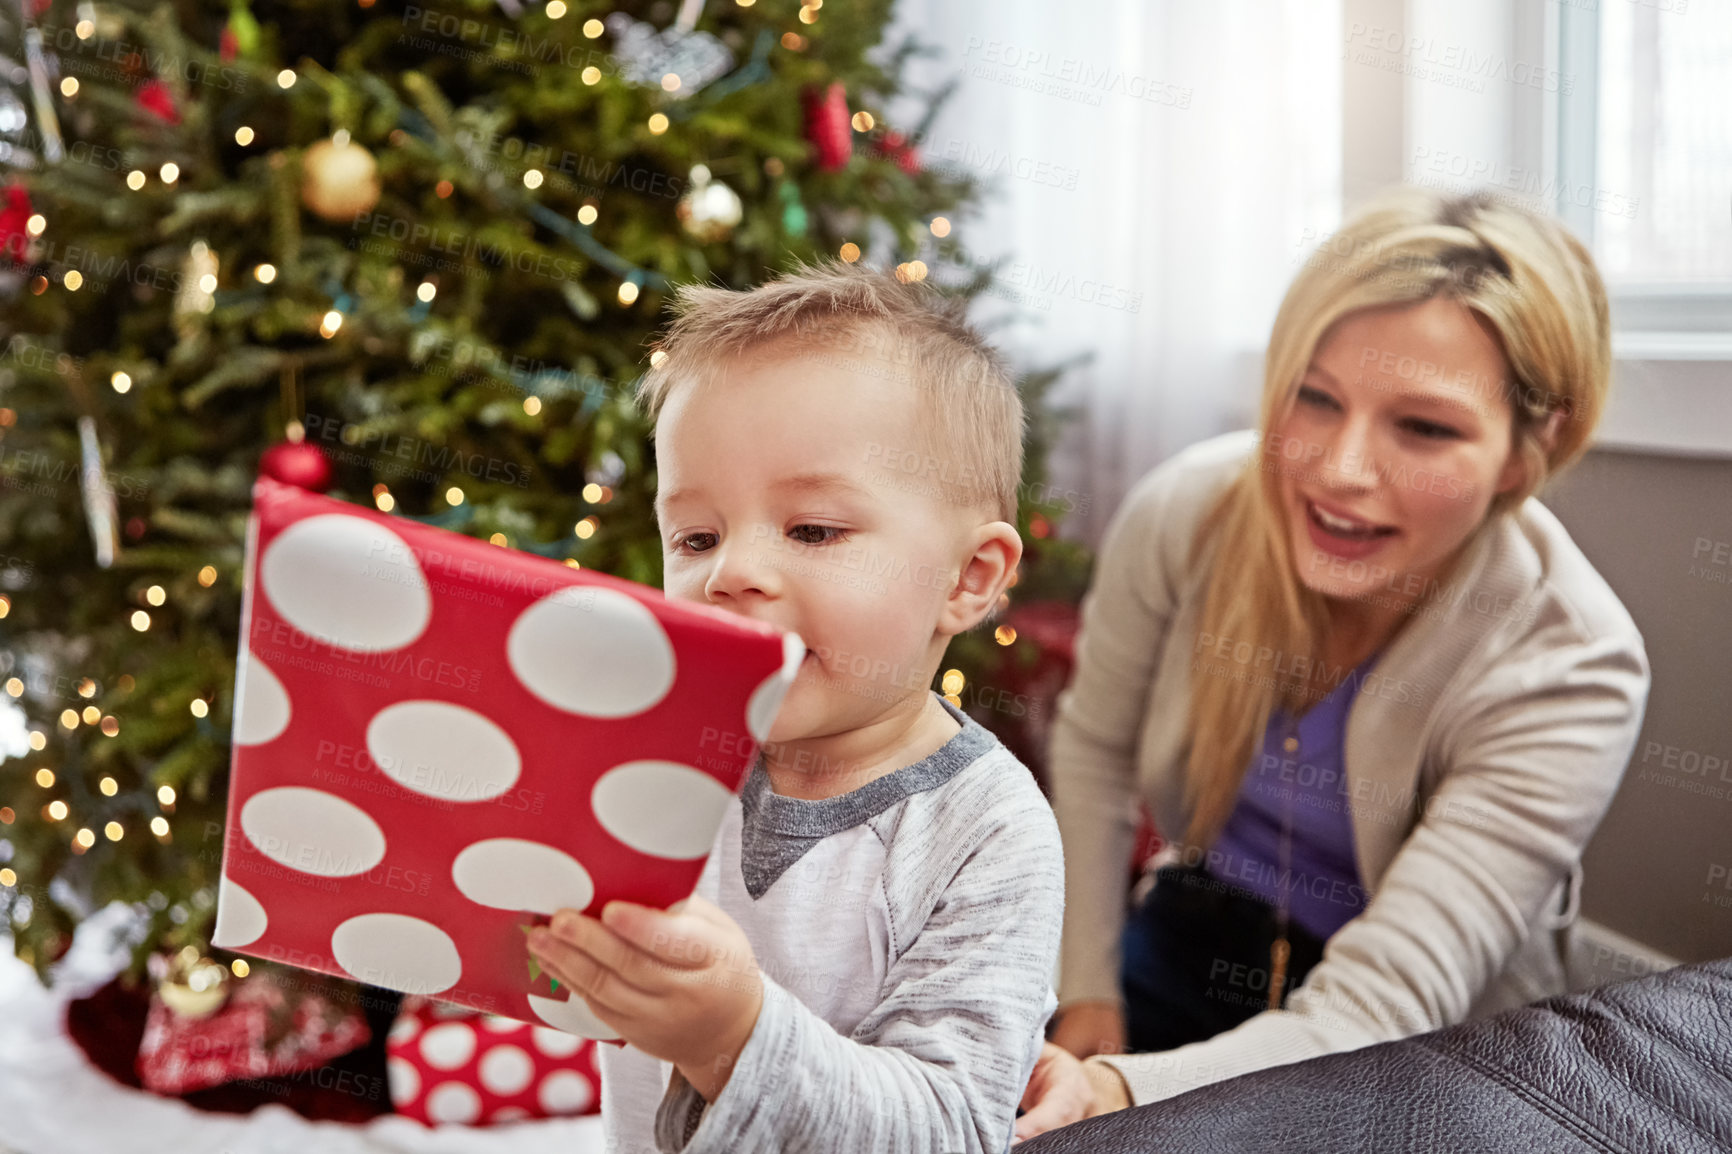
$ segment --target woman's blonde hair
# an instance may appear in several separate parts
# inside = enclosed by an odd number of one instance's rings
[[[1556,221],[1481,192],[1455,196],[1405,186],[1382,195],[1356,212],[1295,277],[1280,306],[1267,348],[1258,451],[1201,523],[1191,548],[1193,567],[1212,542],[1219,545],[1209,569],[1201,633],[1288,658],[1287,666],[1315,671],[1301,680],[1254,676],[1196,676],[1191,691],[1186,791],[1192,815],[1185,837],[1192,847],[1212,844],[1235,805],[1245,773],[1276,705],[1296,717],[1333,687],[1314,688],[1327,620],[1325,599],[1299,581],[1279,493],[1281,461],[1268,433],[1283,423],[1316,349],[1335,325],[1358,310],[1415,304],[1440,296],[1457,301],[1482,319],[1499,338],[1511,378],[1500,388],[1512,411],[1512,448],[1526,464],[1524,483],[1494,498],[1480,527],[1518,508],[1545,480],[1579,459],[1604,408],[1611,364],[1609,309],[1604,287],[1587,248]],[[1549,451],[1540,433],[1550,418],[1557,428]]]

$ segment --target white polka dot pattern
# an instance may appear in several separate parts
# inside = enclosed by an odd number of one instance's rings
[[[441,701],[411,700],[389,706],[375,714],[366,731],[368,751],[382,772],[402,786],[421,795],[448,801],[469,802],[490,800],[508,791],[520,777],[521,759],[516,746],[501,727],[473,709]]]
[[[332,513],[305,518],[285,528],[267,548],[259,566],[262,588],[283,618],[307,636],[348,650],[376,652],[398,649],[415,641],[430,621],[432,600],[426,579],[406,542],[387,527],[348,513]]]
[[[233,738],[236,745],[262,745],[275,739],[287,728],[292,716],[291,702],[282,683],[266,664],[252,655],[243,653],[237,674],[239,706]]]
[[[224,875],[220,881],[217,923],[212,938],[212,944],[224,948],[237,948],[248,945],[260,937],[268,927],[267,913],[261,903],[247,890]]]
[[[281,865],[304,873],[324,877],[344,877],[369,871],[383,859],[387,848],[383,832],[369,814],[353,803],[322,790],[287,785],[257,793],[243,805],[240,817],[241,828],[257,851]]]
[[[643,760],[619,765],[602,776],[592,791],[591,805],[598,820],[606,831],[640,853],[666,859],[687,860],[707,856],[732,794],[713,777],[687,765],[657,760]]]
[[[436,994],[450,988],[461,977],[462,963],[455,944],[443,930],[419,918],[390,913],[372,913],[349,918],[337,927],[330,942],[334,960],[355,979],[385,988],[414,994]]]
[[[520,615],[507,636],[507,654],[512,671],[527,690],[553,707],[588,718],[621,718],[639,714],[661,702],[675,681],[675,650],[661,624],[640,600],[611,588],[567,588],[539,600]]]
[[[550,915],[563,907],[584,911],[593,899],[595,888],[589,872],[569,854],[544,844],[516,838],[495,838],[476,842],[459,853],[451,869],[456,887],[471,901],[494,908],[535,912]]]

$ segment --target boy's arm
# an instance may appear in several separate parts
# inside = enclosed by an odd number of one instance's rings
[[[1009,1145],[1014,1118],[1050,1008],[1050,984],[1063,908],[1062,856],[1051,811],[1028,805],[970,844],[937,845],[926,861],[914,867],[943,890],[917,935],[890,967],[882,987],[889,993],[846,1038],[765,974],[758,1021],[719,1096],[707,1104],[676,1069],[656,1118],[656,1145],[667,1154],[751,1151],[947,1152],[998,1154]]]

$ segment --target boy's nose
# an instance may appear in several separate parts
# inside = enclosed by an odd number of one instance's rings
[[[781,592],[781,582],[771,554],[747,534],[722,543],[713,552],[715,559],[705,586],[706,597],[710,602],[727,607],[758,597],[775,597]]]

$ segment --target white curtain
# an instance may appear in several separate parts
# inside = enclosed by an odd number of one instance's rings
[[[1339,222],[1341,195],[1341,0],[1103,0],[1084,6],[1041,0],[899,0],[895,32],[914,32],[940,52],[916,63],[910,73],[923,88],[957,76],[960,87],[922,144],[923,164],[969,167],[993,185],[984,218],[961,224],[957,235],[974,258],[1004,257],[1002,290],[976,314],[1023,366],[1047,365],[1081,351],[1094,360],[1072,371],[1055,399],[1084,409],[1053,461],[1055,485],[1074,492],[1064,535],[1094,544],[1130,483],[1187,444],[1254,421],[1262,353],[1280,296],[1309,248]]]

